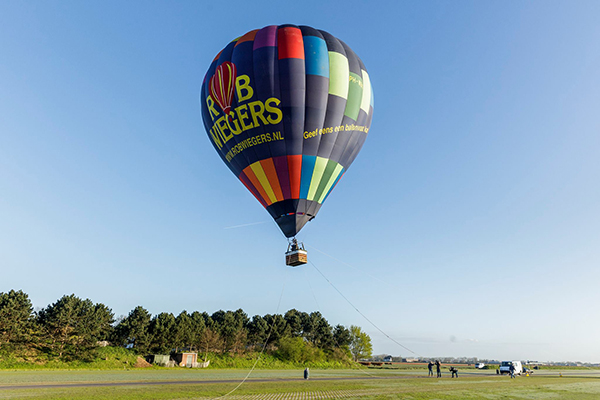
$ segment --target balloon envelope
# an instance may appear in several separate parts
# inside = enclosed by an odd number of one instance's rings
[[[305,224],[315,216],[333,188],[355,159],[368,134],[373,114],[373,96],[369,76],[362,62],[346,44],[324,31],[305,26],[281,25],[251,31],[228,44],[212,62],[203,81],[200,98],[203,119],[209,138],[223,161],[272,216],[287,237],[294,237]]]

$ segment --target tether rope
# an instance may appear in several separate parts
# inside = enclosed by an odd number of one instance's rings
[[[317,310],[320,310],[320,307],[313,289],[308,278],[305,271],[305,277],[314,299],[317,306]],[[363,373],[371,377],[375,377],[376,376],[372,374],[357,365],[353,362],[352,361],[351,366],[356,368]],[[332,338],[335,343],[340,350],[342,348],[341,347],[339,343],[336,339],[334,334],[332,332]]]
[[[422,357],[422,356],[409,348],[400,343],[391,337],[374,323],[353,304],[333,283],[318,269],[312,260],[308,260],[311,264],[317,271],[340,295],[350,306],[354,308],[357,313],[361,315],[361,316],[381,333],[390,340],[399,346],[417,356]]]
[[[273,319],[269,332],[260,352],[255,362],[251,369],[241,382],[233,389],[229,392],[222,396],[217,397],[213,399],[219,399],[224,398],[228,396],[237,390],[249,377],[253,371],[263,355],[271,335],[273,331],[276,320],[275,315],[278,314],[282,299],[285,287],[287,282],[285,280],[282,289],[278,302],[277,308],[275,313]]]
[[[387,281],[381,279],[365,271],[350,264],[331,255],[321,250],[317,249],[314,245],[309,245],[311,246],[305,246],[316,251],[351,268],[370,277],[371,278],[389,287],[393,286]]]

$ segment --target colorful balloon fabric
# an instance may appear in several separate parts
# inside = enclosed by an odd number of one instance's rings
[[[203,120],[210,140],[225,163],[247,188],[267,210],[287,237],[294,237],[307,222],[315,217],[324,201],[357,156],[368,134],[373,114],[373,95],[369,76],[362,62],[346,44],[326,32],[305,26],[281,25],[251,31],[230,43],[214,59],[204,78],[200,97]]]

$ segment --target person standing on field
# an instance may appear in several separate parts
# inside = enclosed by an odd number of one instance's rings
[[[511,363],[509,369],[511,379],[514,378],[515,378],[515,367],[513,363]]]
[[[430,360],[428,364],[428,376],[433,376],[433,369],[432,371],[433,365],[434,365],[432,361]]]
[[[442,376],[441,371],[441,364],[438,359],[437,361],[436,359],[435,366],[436,366],[437,378],[440,378]]]
[[[452,374],[452,378],[456,377],[457,379],[458,377],[458,371],[456,367],[452,366],[450,369],[450,371]]]

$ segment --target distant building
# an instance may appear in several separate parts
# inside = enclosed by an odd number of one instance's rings
[[[182,353],[176,353],[172,356],[177,366],[179,366],[192,368],[192,367],[196,366],[197,362],[197,353],[189,352],[184,352]]]
[[[158,365],[161,366],[173,366],[174,364],[170,359],[170,355],[155,354],[150,355],[146,356],[146,361],[152,364]]]

